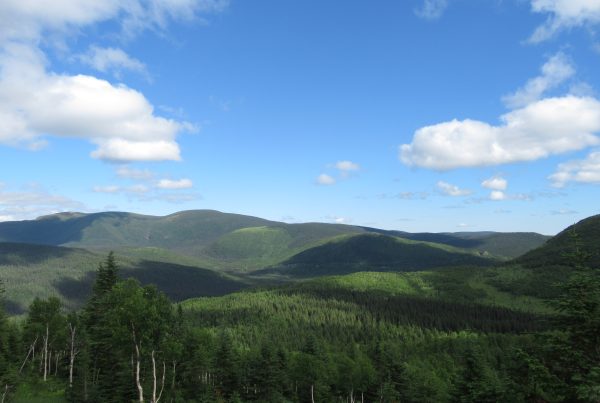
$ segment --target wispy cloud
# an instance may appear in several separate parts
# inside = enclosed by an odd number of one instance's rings
[[[575,160],[560,164],[557,169],[556,172],[549,176],[549,178],[554,187],[561,188],[570,182],[575,182],[587,184],[600,184],[600,151],[593,151],[584,160]]]
[[[462,196],[466,196],[472,194],[472,191],[467,189],[462,189],[455,185],[450,184],[446,182],[440,181],[436,185],[439,191],[443,193],[444,195],[456,197]]]
[[[547,20],[535,30],[529,39],[530,43],[538,43],[549,39],[553,37],[561,31],[571,28],[578,27],[593,26],[600,23],[600,3],[596,0],[531,0],[531,8],[534,13],[547,14],[548,16]]]
[[[542,66],[540,75],[527,81],[525,85],[514,93],[503,97],[504,103],[511,108],[516,108],[525,106],[540,99],[547,91],[557,87],[575,74],[575,69],[564,53],[559,52],[553,56]]]
[[[434,20],[438,19],[442,16],[446,9],[448,5],[448,0],[423,0],[422,5],[414,10],[415,13],[418,17],[429,20]]]
[[[484,180],[481,184],[481,186],[488,189],[500,191],[503,191],[507,189],[508,184],[507,180],[499,176],[495,176]]]
[[[138,180],[150,180],[154,178],[155,174],[149,170],[143,170],[132,168],[126,165],[117,167],[116,172],[117,176],[127,179]]]
[[[177,180],[165,179],[158,180],[156,187],[160,189],[188,189],[193,187],[193,183],[192,180],[185,178]]]
[[[336,183],[336,179],[331,176],[323,173],[319,175],[316,179],[316,183],[320,185],[330,186]]]
[[[33,217],[67,211],[80,210],[85,210],[86,206],[82,203],[61,195],[54,194],[37,185],[31,185],[17,191],[6,190],[4,185],[0,184],[0,221],[6,221],[28,219]]]
[[[141,75],[148,80],[151,80],[145,64],[139,60],[130,56],[120,48],[91,46],[86,53],[78,55],[74,57],[82,63],[87,65],[100,72],[113,74],[116,78],[121,79],[123,72],[128,71],[134,72]]]

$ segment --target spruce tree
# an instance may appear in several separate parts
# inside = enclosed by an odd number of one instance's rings
[[[556,327],[563,332],[562,335],[554,338],[552,349],[560,362],[554,368],[570,388],[570,399],[578,399],[584,401],[600,401],[600,347],[600,292],[600,273],[586,265],[591,255],[583,249],[581,241],[577,233],[571,232],[573,251],[565,255],[571,263],[573,272],[569,280],[562,288],[562,293],[556,301],[555,306],[560,313],[555,320]]]

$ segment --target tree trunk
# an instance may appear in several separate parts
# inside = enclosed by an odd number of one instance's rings
[[[44,339],[43,363],[43,380],[47,382],[48,362],[48,349],[49,329],[49,325],[47,322],[46,327],[46,335]]]
[[[152,398],[151,403],[157,403],[156,392],[157,387],[156,370],[155,351],[153,350],[151,351],[152,367],[153,383]]]
[[[136,339],[135,329],[132,322],[132,336],[135,348],[136,356],[136,384],[138,391],[139,399],[138,399],[140,403],[144,402],[143,392],[143,388],[140,381],[140,372],[141,362],[140,351],[139,346]]]
[[[70,336],[70,346],[69,369],[69,388],[72,388],[73,382],[73,376],[75,356],[76,355],[75,348],[75,344],[76,326],[74,326],[70,323],[69,322]]]
[[[32,359],[33,361],[35,358],[35,345],[37,342],[38,337],[36,337],[36,338],[32,344],[31,345],[27,355],[21,366],[19,370],[19,375],[20,375],[31,353],[33,352],[34,356]]]
[[[311,402],[314,403],[315,403],[314,396],[314,384],[311,384]]]
[[[158,403],[158,402],[161,398],[164,388],[165,383],[166,371],[166,364],[164,360],[163,363],[163,371],[162,375],[161,388],[158,396],[155,402],[153,403]]]
[[[61,352],[59,351],[55,353],[55,374],[53,375],[57,376],[58,371],[58,367],[59,359],[61,355]]]
[[[175,387],[176,371],[176,361],[173,361],[172,364],[173,365],[172,370],[171,391],[172,389],[173,391]]]
[[[1,398],[0,403],[4,403],[9,389],[9,385],[7,384],[6,383],[4,390],[4,391]]]

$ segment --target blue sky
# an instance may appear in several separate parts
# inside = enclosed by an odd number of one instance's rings
[[[0,221],[28,219],[54,212],[116,210],[161,215],[187,209],[214,209],[291,222],[319,221],[344,223],[410,231],[532,231],[553,234],[584,217],[600,213],[600,35],[600,0],[349,0],[345,1],[237,0],[92,0],[22,1],[10,0],[0,3]]]

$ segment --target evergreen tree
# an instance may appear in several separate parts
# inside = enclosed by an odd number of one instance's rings
[[[114,363],[118,361],[117,352],[111,344],[112,329],[106,322],[105,317],[110,308],[107,297],[118,281],[118,269],[113,252],[111,251],[104,262],[99,263],[91,296],[84,309],[83,320],[86,335],[85,344],[87,348],[83,353],[78,368],[78,373],[87,378],[78,381],[84,389],[83,393],[86,400],[94,402],[106,399],[99,391],[104,390],[111,390],[110,381]],[[103,380],[107,380],[108,384],[102,385]]]
[[[552,349],[557,360],[553,366],[556,373],[569,385],[570,393],[569,399],[587,401],[600,401],[600,347],[600,292],[600,273],[587,265],[590,255],[582,247],[581,241],[577,233],[571,232],[573,251],[565,255],[569,260],[573,268],[573,272],[569,280],[562,288],[562,293],[556,301],[555,306],[560,313],[555,320],[556,327],[564,333],[553,338],[552,343]]]

